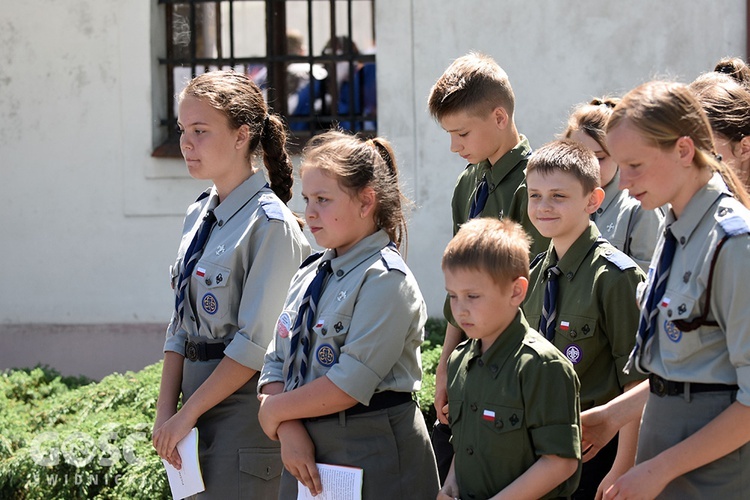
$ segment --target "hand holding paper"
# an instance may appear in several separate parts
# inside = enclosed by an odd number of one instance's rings
[[[177,445],[177,450],[181,456],[182,466],[179,471],[171,465],[163,458],[162,461],[166,469],[172,494],[175,500],[180,500],[194,494],[204,491],[205,489],[200,467],[198,453],[198,432],[197,428],[193,428]]]

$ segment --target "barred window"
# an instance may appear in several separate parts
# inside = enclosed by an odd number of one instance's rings
[[[284,117],[290,129],[293,144],[303,145],[308,138],[333,126],[374,136],[377,124],[374,0],[158,0],[164,11],[167,56],[159,59],[159,72],[166,88],[165,108],[155,110],[161,125],[160,144],[154,151],[153,156],[180,156],[175,97],[196,74],[218,69],[233,69],[249,76],[260,86],[271,109]]]

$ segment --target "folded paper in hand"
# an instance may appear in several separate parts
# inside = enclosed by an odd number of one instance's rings
[[[179,471],[162,458],[167,473],[172,494],[175,500],[180,500],[205,490],[200,467],[198,455],[198,432],[197,428],[193,428],[177,445],[177,449],[180,455],[182,464]]]

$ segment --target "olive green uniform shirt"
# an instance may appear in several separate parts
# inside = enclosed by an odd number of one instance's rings
[[[545,270],[556,264],[561,270],[557,300],[554,344],[574,365],[581,382],[581,408],[585,410],[606,403],[621,393],[628,383],[645,379],[644,375],[635,373],[625,374],[623,370],[634,344],[640,316],[636,298],[638,284],[645,280],[645,275],[631,259],[603,239],[599,244],[600,233],[595,224],[591,221],[588,227],[574,243],[559,262],[553,245],[532,267],[529,290],[523,309],[531,325],[539,327],[547,279]]]
[[[542,454],[580,459],[580,411],[578,395],[579,382],[571,363],[545,339],[531,328],[520,311],[514,320],[485,353],[481,353],[481,340],[468,340],[457,347],[448,361],[448,395],[455,461],[454,466],[461,498],[486,499],[500,492],[530,468]],[[580,475],[580,464],[578,471],[543,498],[569,495],[576,489]]]
[[[525,171],[531,148],[525,136],[521,135],[521,141],[492,165],[486,160],[476,164],[471,164],[459,175],[452,198],[453,229],[454,236],[462,224],[468,221],[471,206],[479,183],[486,174],[490,193],[480,217],[509,218],[521,224],[533,240],[530,255],[534,256],[548,248],[549,240],[541,236],[528,218],[527,197],[527,189],[525,183]]]
[[[527,138],[521,134],[521,141],[492,165],[486,160],[476,164],[469,164],[459,176],[455,185],[452,201],[453,233],[455,235],[461,225],[468,221],[471,207],[479,183],[486,174],[489,187],[489,195],[480,217],[496,217],[501,219],[506,216],[520,224],[532,239],[530,254],[532,258],[547,249],[550,241],[539,233],[528,217],[528,198],[525,180],[525,171],[531,149]],[[447,320],[457,327],[452,315],[449,301],[447,298],[444,304],[444,315]]]
[[[647,272],[656,244],[659,234],[659,229],[664,218],[664,213],[662,209],[646,210],[642,208],[639,201],[630,196],[627,189],[623,190],[618,189],[620,175],[619,170],[610,183],[603,188],[605,192],[605,198],[598,210],[592,215],[592,219],[596,224],[603,237],[619,250],[623,251],[637,263],[643,271]]]

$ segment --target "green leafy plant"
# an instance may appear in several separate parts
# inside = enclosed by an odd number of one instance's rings
[[[113,374],[96,383],[84,377],[64,377],[49,367],[9,370],[0,374],[0,498],[11,500],[48,499],[107,499],[150,500],[171,498],[168,482],[161,462],[151,445],[151,427],[154,420],[162,365],[161,361],[136,373]],[[423,381],[417,398],[428,426],[435,420],[434,401],[435,375],[445,331],[445,321],[431,318],[427,323],[422,351]]]

